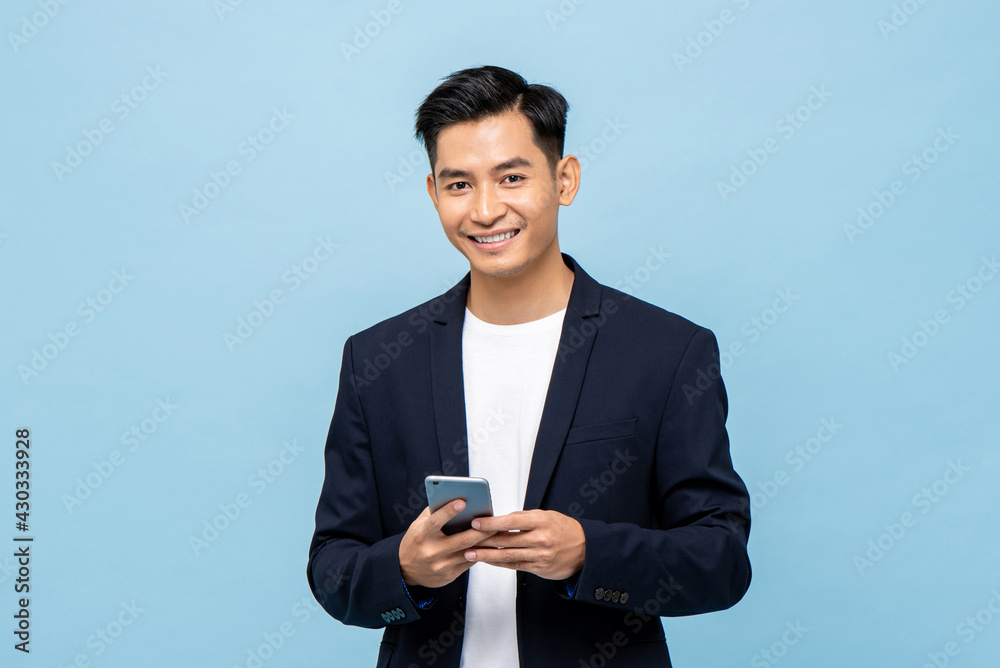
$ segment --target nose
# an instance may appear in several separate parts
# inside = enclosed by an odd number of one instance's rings
[[[481,224],[488,226],[503,217],[506,213],[506,207],[502,200],[495,189],[487,186],[479,189],[475,196],[470,217],[472,221]]]

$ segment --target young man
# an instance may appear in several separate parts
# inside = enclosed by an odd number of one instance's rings
[[[743,596],[752,577],[746,547],[750,525],[748,492],[732,465],[725,425],[727,402],[714,334],[680,317],[598,283],[558,247],[558,207],[571,205],[580,183],[579,161],[563,152],[567,101],[556,91],[494,66],[454,72],[423,101],[415,127],[431,158],[427,189],[449,241],[470,261],[470,272],[448,292],[348,338],[344,347],[339,387],[325,452],[325,474],[306,571],[311,589],[328,613],[348,625],[385,628],[377,666],[407,667],[671,666],[660,618],[728,609]],[[461,500],[429,513],[423,480],[430,474],[484,477],[490,484],[495,516],[478,520],[470,530],[446,536],[440,528],[464,506]]]

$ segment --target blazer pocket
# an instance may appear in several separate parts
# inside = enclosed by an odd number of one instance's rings
[[[574,426],[568,432],[565,445],[571,445],[635,436],[637,432],[637,417],[595,424]]]

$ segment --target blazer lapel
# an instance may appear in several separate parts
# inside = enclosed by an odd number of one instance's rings
[[[463,377],[462,338],[466,301],[471,275],[471,271],[455,286],[426,305],[430,313],[438,312],[430,328],[430,366],[432,399],[436,432],[441,462],[440,470],[445,474],[468,477],[469,471],[466,418]]]
[[[598,329],[597,323],[587,321],[600,313],[601,286],[595,281],[569,256],[563,253],[564,262],[573,270],[575,275],[535,443],[523,506],[524,510],[540,508],[574,416],[590,355]]]
[[[589,358],[598,329],[597,324],[587,320],[600,314],[601,287],[569,255],[562,253],[563,261],[575,272],[573,283],[534,448],[523,508],[527,510],[540,507],[574,415]],[[462,335],[467,295],[471,277],[470,272],[447,292],[426,304],[430,313],[438,312],[430,329],[430,368],[434,418],[442,471],[448,475],[469,476],[468,451],[462,356]]]

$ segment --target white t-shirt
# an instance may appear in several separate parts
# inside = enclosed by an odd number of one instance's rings
[[[566,308],[540,319],[513,325],[498,325],[479,320],[466,308],[462,341],[464,390],[469,450],[469,475],[489,480],[494,515],[504,515],[522,509],[534,445],[554,363]],[[517,570],[477,562],[470,568],[466,610],[466,622],[460,668],[509,668],[518,666],[515,607]]]

